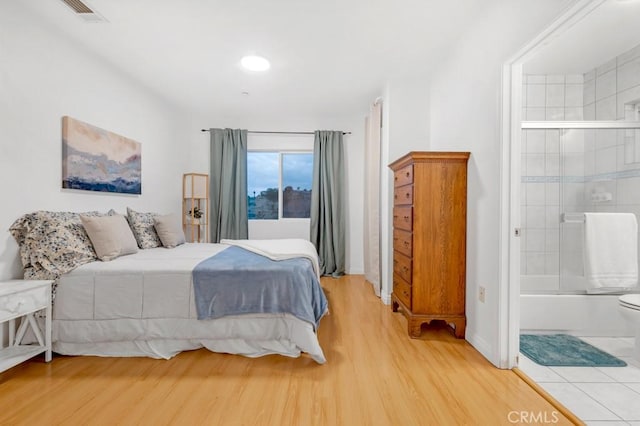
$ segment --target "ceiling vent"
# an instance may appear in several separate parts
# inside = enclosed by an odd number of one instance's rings
[[[86,22],[95,23],[108,22],[105,18],[82,1],[78,0],[60,0],[75,12],[76,15]]]

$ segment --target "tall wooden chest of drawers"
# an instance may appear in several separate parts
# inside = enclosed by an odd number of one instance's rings
[[[393,241],[393,281],[392,308],[395,313],[400,307],[408,321],[408,332],[411,337],[420,337],[422,324],[435,320],[443,320],[454,327],[454,335],[459,338],[464,338],[466,324],[465,307],[467,163],[470,154],[466,152],[411,152],[389,165],[394,174]]]

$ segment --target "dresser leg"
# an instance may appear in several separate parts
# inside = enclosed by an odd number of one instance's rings
[[[460,319],[456,320],[451,321],[455,326],[454,333],[455,337],[463,339],[465,336],[466,320],[464,319]]]
[[[422,322],[409,320],[408,323],[408,333],[411,338],[419,338],[421,335],[421,328]]]
[[[399,307],[398,301],[397,303],[395,300],[392,300],[392,312],[397,312]]]

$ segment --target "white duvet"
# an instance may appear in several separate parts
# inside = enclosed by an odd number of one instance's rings
[[[129,356],[147,356],[157,358],[169,358],[182,351],[204,347],[212,351],[239,354],[251,357],[274,354],[296,357],[306,351],[317,363],[325,363],[325,358],[312,325],[289,314],[265,314],[243,315],[212,320],[197,320],[192,284],[192,270],[201,261],[228,248],[227,244],[187,244],[172,249],[160,248],[141,250],[135,254],[121,257],[109,262],[95,262],[84,265],[61,277],[57,290],[53,313],[53,348],[55,352],[68,355]],[[312,244],[303,240],[236,240],[227,242],[273,258],[289,258],[295,255],[311,258],[317,269],[317,257]]]

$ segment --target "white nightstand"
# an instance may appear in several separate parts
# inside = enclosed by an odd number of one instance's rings
[[[45,353],[45,361],[49,362],[52,358],[51,345],[51,281],[41,280],[13,280],[0,282],[0,373],[38,354]],[[37,344],[22,345],[22,341],[29,326],[37,340]],[[45,325],[44,336],[37,322],[34,314],[42,309],[45,313]],[[8,323],[8,339],[4,337],[7,326],[3,323]],[[16,331],[16,319],[20,319],[18,327]]]

